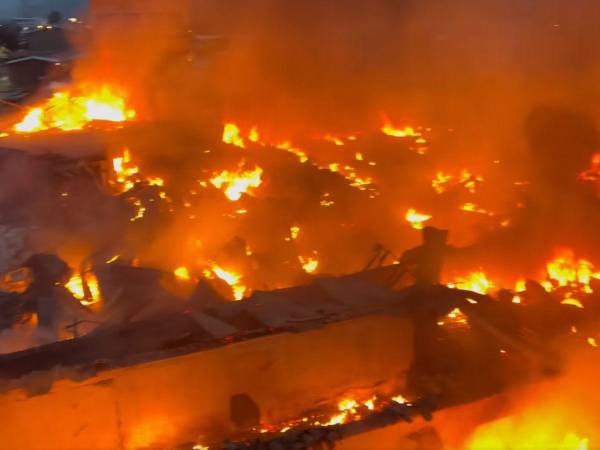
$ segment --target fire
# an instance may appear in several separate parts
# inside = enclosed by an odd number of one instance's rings
[[[459,208],[463,211],[470,212],[487,215],[492,216],[496,215],[495,214],[495,213],[478,206],[475,203],[469,202],[464,204]]]
[[[461,326],[468,326],[468,319],[466,315],[458,308],[454,308],[451,312],[446,315],[445,318],[436,323],[441,326],[449,324]]]
[[[132,189],[138,181],[137,176],[139,173],[139,166],[131,164],[131,154],[129,149],[125,148],[122,155],[112,159],[113,170],[116,177],[113,183],[120,187],[119,188],[121,192],[126,192]]]
[[[223,130],[222,141],[227,144],[233,145],[241,148],[245,148],[245,144],[243,139],[240,133],[238,126],[232,123],[226,123]],[[258,134],[255,128],[253,136],[258,140]]]
[[[328,426],[342,424],[347,422],[349,418],[357,412],[358,403],[353,399],[345,399],[338,403],[338,408],[340,413],[335,415],[326,423],[323,425]]]
[[[336,145],[337,146],[344,146],[344,141],[339,137],[335,135],[331,134],[327,134],[323,136],[323,139],[328,142],[330,142]]]
[[[72,295],[84,305],[88,306],[96,303],[100,301],[100,293],[97,279],[93,273],[85,273],[85,281],[89,289],[89,293],[92,297],[86,296],[85,289],[84,289],[82,276],[79,274],[74,274],[64,286],[70,291]]]
[[[399,404],[406,404],[407,402],[406,398],[400,394],[393,397],[392,396],[392,401]]]
[[[471,193],[475,193],[478,185],[485,180],[482,176],[473,174],[469,169],[462,169],[459,175],[455,175],[439,171],[436,173],[431,183],[432,187],[438,194],[442,194],[452,187],[457,186],[461,186]],[[464,209],[467,210],[474,210],[474,204],[471,209]]]
[[[562,249],[555,258],[546,265],[546,279],[542,283],[545,288],[550,291],[558,287],[568,287],[576,289],[581,289],[587,293],[592,293],[590,282],[592,278],[600,278],[600,271],[596,271],[594,266],[590,261],[583,259],[575,259],[574,252],[570,249]]]
[[[441,172],[437,172],[431,184],[435,191],[439,194],[446,192],[448,188],[448,184],[453,178],[453,176],[440,171]]]
[[[424,228],[424,223],[430,220],[432,216],[428,214],[418,212],[415,208],[411,208],[406,212],[405,217],[406,221],[415,229],[420,230]]]
[[[44,112],[43,108],[33,108],[25,116],[22,121],[14,126],[15,131],[23,133],[29,133],[33,132],[46,130],[47,128],[43,123]]]
[[[312,257],[306,257],[299,256],[298,258],[302,266],[303,270],[307,273],[314,273],[317,269],[319,264],[318,260]]]
[[[399,138],[412,137],[420,137],[421,133],[417,132],[413,127],[407,126],[403,128],[398,128],[393,125],[389,122],[385,122],[381,129],[381,131],[386,135]]]
[[[23,133],[32,133],[52,129],[58,129],[64,131],[82,130],[87,126],[95,122],[109,122],[118,123],[133,120],[136,116],[136,111],[127,107],[125,97],[106,85],[96,88],[83,88],[80,96],[69,91],[57,92],[43,105],[30,109],[23,119],[13,127],[16,132]]]
[[[469,274],[465,277],[458,277],[453,283],[449,283],[448,287],[472,291],[481,294],[486,294],[495,287],[494,283],[488,278],[486,274],[480,271],[476,271]]]
[[[263,170],[257,166],[253,171],[246,171],[230,172],[225,170],[213,177],[210,181],[216,188],[223,190],[227,198],[231,201],[238,201],[244,193],[250,193],[252,189],[258,188],[262,183],[262,176]]]
[[[233,271],[224,269],[216,264],[212,264],[210,271],[205,271],[204,273],[207,278],[212,278],[213,275],[227,283],[232,289],[233,295],[235,300],[238,301],[243,299],[247,289],[241,282],[242,278],[242,275]]]
[[[179,279],[184,281],[188,281],[191,280],[191,276],[189,271],[186,267],[182,266],[177,268],[174,271],[174,275]]]
[[[539,429],[520,430],[522,429],[515,430],[506,419],[495,422],[487,427],[482,427],[473,437],[467,448],[470,450],[508,450],[520,448],[533,449],[578,450],[588,450],[589,439],[581,437],[574,433],[568,433],[560,437],[555,435],[557,433],[542,424],[537,425]]]
[[[292,240],[296,240],[298,237],[300,233],[300,227],[296,226],[292,226],[290,229],[290,239]]]
[[[260,135],[256,126],[252,127],[248,135],[248,138],[251,142],[255,143],[259,143],[260,141]]]

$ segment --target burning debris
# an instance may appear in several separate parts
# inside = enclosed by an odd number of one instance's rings
[[[31,108],[20,122],[14,125],[14,131],[20,133],[32,133],[55,129],[67,131],[81,130],[95,122],[107,122],[120,123],[134,119],[136,115],[135,110],[127,109],[124,97],[117,94],[108,86],[102,86],[96,89],[90,87],[80,88],[76,94],[68,91],[55,93],[44,105]]]

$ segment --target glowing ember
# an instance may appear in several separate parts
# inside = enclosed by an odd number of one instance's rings
[[[95,122],[112,122],[119,123],[134,119],[136,115],[135,111],[127,108],[125,98],[107,86],[93,89],[83,88],[80,96],[68,91],[55,93],[44,105],[31,109],[25,116],[22,121],[14,126],[14,131],[22,133],[30,133],[53,129],[58,129],[64,131],[80,130]]]
[[[248,135],[248,138],[251,142],[256,143],[260,142],[260,136],[258,131],[256,127],[253,127],[250,131]]]
[[[292,226],[290,229],[290,238],[291,240],[295,240],[297,239],[300,232],[300,227],[296,226]]]
[[[453,283],[449,283],[448,287],[472,291],[481,294],[487,294],[490,290],[494,288],[494,283],[490,280],[488,278],[486,274],[480,271],[479,271],[468,274],[466,277],[458,277]]]
[[[477,175],[472,174],[469,170],[463,169],[460,175],[459,179],[459,183],[465,187],[470,193],[475,193],[478,184],[484,181],[482,177]]]
[[[392,398],[392,401],[399,404],[406,404],[407,402],[406,398],[401,395],[397,395]]]
[[[487,210],[478,206],[473,203],[469,202],[464,204],[459,208],[463,211],[470,212],[487,215],[492,216],[496,215],[494,214],[496,213]]]
[[[582,309],[583,308],[584,308],[583,304],[578,300],[569,296],[568,297],[564,299],[561,303],[561,304],[574,306]]]
[[[80,274],[74,274],[64,286],[70,291],[72,295],[84,305],[88,306],[96,303],[100,301],[100,295],[98,281],[93,273],[85,273],[85,281],[89,290],[89,295],[86,295],[82,278]]]
[[[451,312],[446,315],[443,319],[436,323],[441,326],[449,324],[461,326],[468,326],[468,319],[466,315],[458,308],[454,308]]]
[[[306,257],[299,256],[298,258],[302,266],[303,270],[307,273],[314,273],[317,269],[319,264],[318,260],[312,257]]]
[[[406,221],[415,229],[420,230],[424,228],[424,223],[431,219],[433,217],[428,214],[418,212],[413,208],[411,208],[406,212],[405,217]]]
[[[453,176],[449,174],[442,172],[437,172],[434,179],[432,181],[432,186],[436,192],[440,194],[448,190],[448,185],[453,178]]]
[[[251,190],[259,187],[262,183],[262,175],[263,171],[260,167],[256,167],[253,171],[246,171],[230,172],[225,170],[213,177],[210,181],[216,188],[223,190],[227,198],[231,201],[238,201],[244,193],[249,194]]]
[[[227,144],[233,145],[241,148],[245,148],[245,144],[243,139],[240,134],[240,130],[234,123],[228,123],[224,125],[222,141]],[[256,138],[258,134],[254,128]]]
[[[116,177],[113,183],[118,186],[121,192],[126,192],[132,189],[139,180],[137,176],[139,172],[139,167],[131,163],[131,154],[129,148],[124,148],[122,156],[113,158],[113,170]]]

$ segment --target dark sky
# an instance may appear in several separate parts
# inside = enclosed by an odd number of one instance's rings
[[[0,0],[0,18],[6,18],[25,15],[30,16],[46,16],[50,10],[57,10],[68,16],[75,14],[85,9],[89,0]]]

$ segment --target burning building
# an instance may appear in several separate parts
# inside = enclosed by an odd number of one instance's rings
[[[1,441],[6,448],[64,448],[299,449],[338,445],[345,449],[538,448],[582,449],[597,443],[595,407],[581,384],[596,373],[600,276],[598,229],[598,131],[592,111],[548,99],[549,107],[515,94],[488,111],[507,123],[487,122],[472,111],[499,97],[482,82],[481,58],[489,57],[501,91],[517,84],[501,49],[511,43],[478,30],[486,38],[467,49],[456,44],[464,35],[463,23],[446,24],[443,2],[409,12],[383,2],[351,11],[308,1],[302,8],[267,1],[236,6],[227,46],[206,46],[195,10],[168,2],[99,1],[92,4],[94,35],[69,84],[3,118],[0,142],[0,311]],[[503,8],[492,2],[464,13],[500,27]],[[462,58],[465,80],[440,76],[448,54]],[[384,40],[401,35],[420,36],[419,52]],[[447,50],[438,55],[438,34],[420,35],[423,22],[444,34]],[[544,8],[532,26],[553,15]],[[466,94],[457,103],[454,92],[460,85]],[[206,3],[207,11],[219,17],[220,8]],[[578,96],[565,88],[561,101]],[[549,62],[541,58],[532,73]],[[387,57],[403,54],[400,63]],[[568,40],[555,38],[568,50]]]

